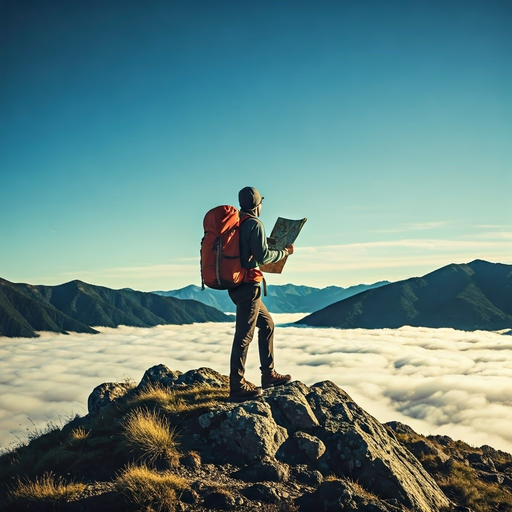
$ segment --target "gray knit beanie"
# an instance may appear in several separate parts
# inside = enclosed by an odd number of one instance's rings
[[[239,202],[241,209],[246,210],[251,210],[257,207],[261,202],[264,199],[258,191],[253,187],[246,187],[239,191]]]

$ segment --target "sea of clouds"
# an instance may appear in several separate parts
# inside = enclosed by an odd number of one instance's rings
[[[301,315],[273,315],[276,322],[275,351],[277,370],[309,385],[329,379],[349,393],[356,402],[381,422],[397,420],[407,424],[422,434],[443,434],[478,446],[486,444],[512,453],[512,336],[484,331],[466,332],[449,329],[411,328],[370,330],[358,329],[351,330],[299,327],[285,323],[299,319]],[[131,378],[138,383],[147,368],[162,363],[174,370],[186,371],[206,366],[227,375],[234,323],[209,323],[180,326],[171,325],[148,328],[121,327],[116,329],[102,328],[99,335],[42,333],[40,338],[0,338],[0,446],[5,449],[27,439],[27,435],[51,425],[61,425],[76,414],[87,414],[87,399],[93,388],[102,383]],[[259,383],[258,353],[255,341],[249,351],[246,378]]]

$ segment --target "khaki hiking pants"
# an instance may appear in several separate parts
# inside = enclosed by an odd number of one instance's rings
[[[236,306],[236,324],[230,363],[230,384],[232,389],[239,387],[244,378],[246,361],[249,345],[253,338],[256,326],[258,328],[258,343],[261,373],[268,374],[274,369],[273,337],[274,333],[274,323],[266,307],[261,300],[261,289],[259,283],[243,283],[237,287],[229,290],[230,297]]]

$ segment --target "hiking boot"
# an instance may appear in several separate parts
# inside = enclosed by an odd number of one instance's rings
[[[291,379],[291,375],[282,375],[278,373],[274,370],[269,374],[262,374],[261,379],[262,384],[262,388],[265,389],[281,385],[288,383]]]
[[[230,400],[235,401],[243,401],[258,398],[262,396],[262,391],[261,387],[257,387],[250,382],[244,379],[240,384],[235,387],[231,387],[229,396]]]

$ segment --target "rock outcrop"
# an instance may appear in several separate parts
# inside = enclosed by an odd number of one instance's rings
[[[308,387],[299,381],[265,391],[261,399],[238,403],[226,401],[218,402],[196,416],[188,425],[188,431],[203,459],[207,459],[214,464],[227,464],[236,469],[230,477],[252,483],[242,494],[247,499],[275,501],[275,487],[265,488],[266,482],[286,482],[292,473],[298,481],[308,482],[310,489],[297,499],[296,503],[303,510],[409,510],[425,512],[437,511],[449,506],[450,502],[413,454],[398,441],[393,431],[380,423],[355,403],[348,394],[329,380]],[[222,387],[227,385],[227,378],[210,369],[203,368],[185,373],[170,370],[162,364],[147,371],[138,387],[161,385],[171,389],[198,386]],[[91,398],[89,404],[94,415],[105,400],[97,402]]]

